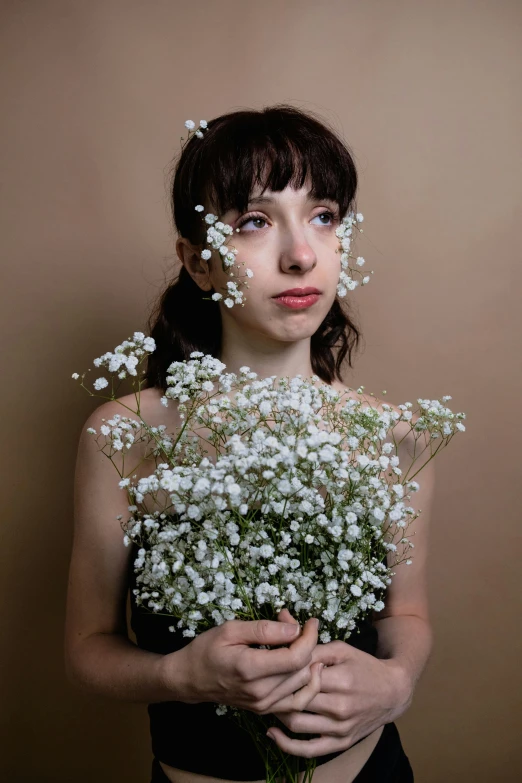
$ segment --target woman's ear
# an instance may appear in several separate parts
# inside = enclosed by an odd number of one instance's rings
[[[204,291],[210,291],[213,287],[210,277],[209,263],[200,258],[201,249],[190,243],[188,239],[181,237],[176,242],[176,252],[181,262],[196,284]]]

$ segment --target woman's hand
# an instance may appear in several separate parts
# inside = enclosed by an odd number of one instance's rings
[[[313,665],[312,654],[317,645],[318,620],[310,617],[301,631],[299,624],[265,620],[251,621],[231,620],[197,635],[186,647],[163,657],[163,680],[180,701],[188,703],[211,702],[235,706],[260,714],[270,713],[274,704],[300,689],[310,698],[319,692],[320,683],[318,671],[321,667],[320,663]],[[265,650],[252,648],[251,644],[264,645],[282,645],[276,649]]]
[[[269,734],[282,750],[293,755],[309,758],[345,750],[386,723],[392,722],[406,710],[411,702],[412,690],[401,671],[392,661],[379,659],[341,641],[336,641],[326,644],[318,644],[312,652],[312,663],[321,661],[325,666],[320,675],[320,692],[310,698],[304,707],[299,693],[288,695],[272,706],[273,713],[293,732],[320,734],[320,738],[304,740],[291,739],[283,731],[276,727],[271,728]],[[277,617],[280,622],[298,622],[284,608]]]

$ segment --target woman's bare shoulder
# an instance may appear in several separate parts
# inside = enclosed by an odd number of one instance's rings
[[[164,396],[164,391],[156,386],[140,390],[139,399],[135,392],[116,398],[112,401],[111,408],[115,412],[119,412],[122,416],[126,415],[132,418],[140,417],[148,426],[155,427],[165,423],[168,432],[173,432],[180,424],[177,402],[169,399],[167,407],[161,401]]]

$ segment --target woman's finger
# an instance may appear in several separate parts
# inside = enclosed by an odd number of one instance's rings
[[[321,690],[321,671],[323,667],[322,663],[317,663],[310,666],[311,674],[311,678],[309,682],[301,688],[273,702],[270,708],[271,712],[280,712],[301,711],[305,709]]]
[[[306,709],[313,713],[319,714],[334,720],[339,721],[339,716],[338,712],[335,708],[335,701],[332,700],[331,694],[323,692],[324,687],[323,676],[321,679],[321,692],[314,696],[312,700],[309,703]],[[355,713],[349,716],[351,717],[355,717]]]
[[[285,607],[278,613],[277,620],[281,622],[298,624],[297,619],[293,617],[287,608]]]
[[[302,632],[286,647],[273,648],[267,651],[245,646],[240,654],[243,661],[242,669],[249,672],[250,679],[254,680],[280,674],[293,674],[311,663],[312,653],[317,644],[318,630],[318,622],[316,618],[309,618],[304,624]],[[243,621],[242,626],[255,625],[252,623]],[[258,637],[255,642],[259,643],[260,639]],[[259,628],[263,630],[261,623]],[[247,645],[251,642],[247,639]]]
[[[341,750],[345,750],[347,747],[346,742],[338,738],[323,736],[315,739],[303,740],[290,739],[283,731],[276,727],[271,727],[267,734],[283,751],[296,756],[300,756],[306,758],[312,758]]]
[[[266,690],[266,696],[261,701],[266,701],[268,705],[267,711],[271,712],[271,704],[280,700],[299,690],[309,683],[312,677],[311,665],[307,665],[298,671],[290,675],[286,674],[276,675],[272,675],[263,679]]]
[[[303,711],[291,712],[280,712],[278,711],[273,713],[289,730],[298,734],[317,734],[334,737],[346,737],[350,727],[350,723],[342,723],[325,716]]]

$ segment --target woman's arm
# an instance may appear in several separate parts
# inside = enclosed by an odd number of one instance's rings
[[[181,671],[176,667],[171,667],[168,687],[165,681],[164,655],[151,652],[139,648],[127,637],[113,633],[93,633],[77,645],[72,656],[66,656],[66,671],[69,682],[82,690],[125,701],[149,703],[176,700],[183,701],[182,676],[176,688],[175,673]],[[171,652],[171,657],[178,654]]]
[[[427,582],[427,573],[429,538],[429,527],[435,484],[434,460],[429,461],[430,451],[428,446],[409,475],[424,467],[415,479],[420,485],[419,491],[411,494],[411,501],[407,502],[416,510],[422,509],[420,516],[406,528],[405,534],[415,546],[410,550],[411,564],[401,563],[394,568],[395,574],[387,590],[384,610],[373,614],[373,622],[378,632],[377,657],[386,661],[391,671],[395,673],[399,690],[410,704],[414,689],[428,661],[433,645],[433,635],[430,621]],[[413,436],[408,436],[399,448],[400,464],[410,465],[413,454]],[[417,457],[425,444],[422,436],[415,445]],[[389,554],[389,562],[393,561]]]
[[[74,530],[69,572],[64,640],[65,673],[70,682],[83,690],[93,691],[116,699],[143,702],[162,701],[179,698],[181,694],[181,679],[178,687],[171,665],[168,688],[163,677],[163,656],[138,648],[127,636],[126,606],[128,589],[128,571],[131,549],[124,546],[122,529],[117,516],[129,517],[127,492],[118,486],[118,473],[111,461],[101,452],[94,436],[86,432],[87,427],[92,427],[99,433],[103,418],[109,419],[116,413],[127,414],[117,400],[100,405],[89,417],[82,430],[79,441],[74,482]],[[119,470],[128,474],[141,460],[141,447],[135,444],[126,454],[124,464],[119,453],[112,456]],[[129,395],[121,401],[131,407],[135,396]]]
[[[412,615],[394,615],[374,621],[379,637],[376,656],[386,664],[395,683],[397,704],[403,704],[402,713],[410,706],[416,685],[429,659],[433,644],[433,635],[430,623],[419,617]]]

